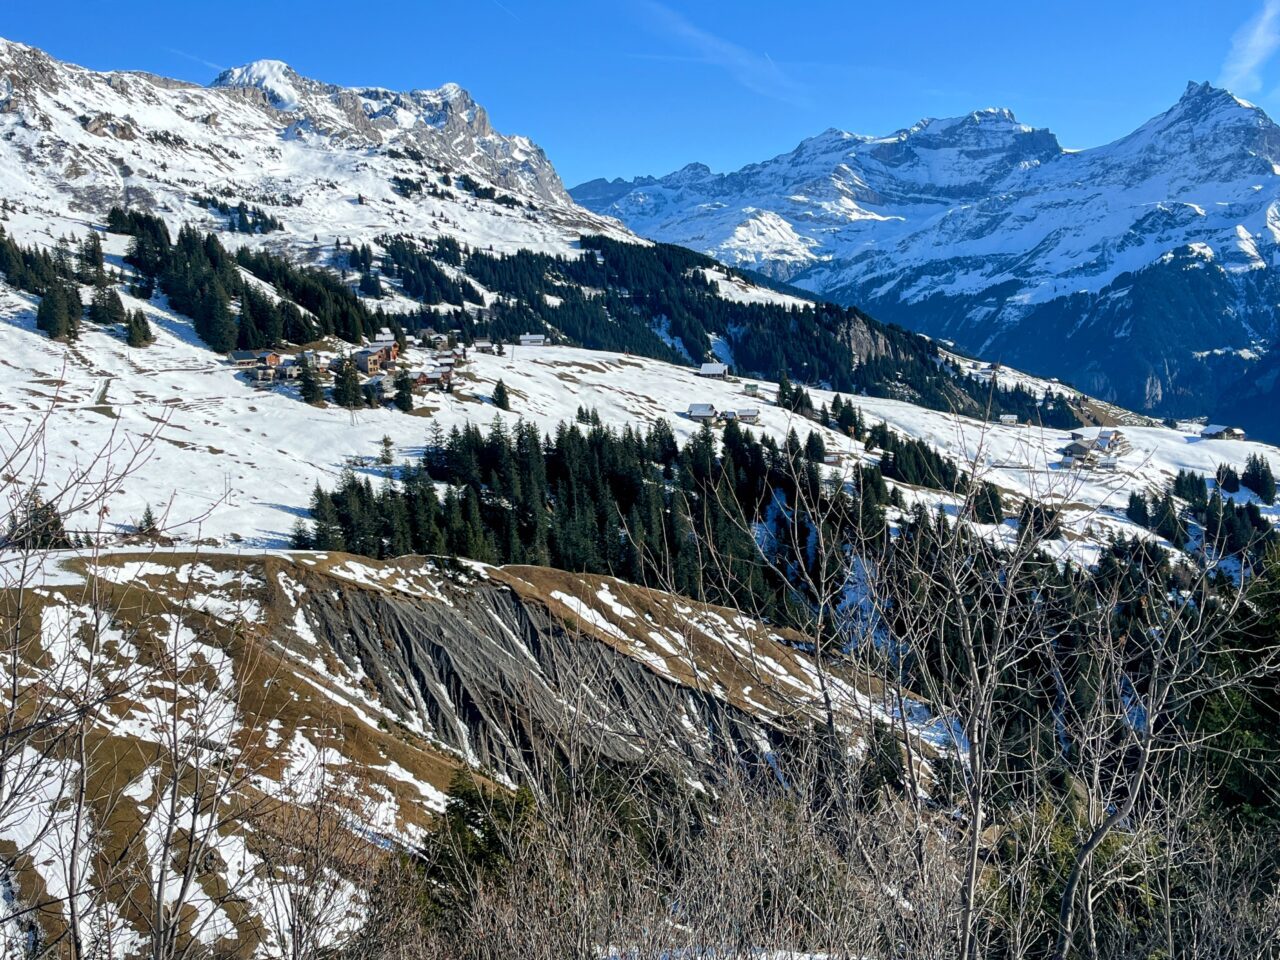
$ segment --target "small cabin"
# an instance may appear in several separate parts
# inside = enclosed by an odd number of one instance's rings
[[[495,353],[495,348],[493,342],[487,339],[480,339],[473,342],[473,349],[477,352],[483,354],[491,355]]]
[[[249,368],[258,366],[259,362],[259,354],[255,351],[247,351],[237,350],[231,351],[228,355],[228,360],[234,367],[241,368]]]
[[[999,417],[1000,424],[1005,425],[1018,425],[1018,419],[1016,415],[1012,414],[1001,414]]]
[[[728,373],[728,367],[725,363],[711,362],[702,364],[697,374],[698,376],[719,379],[724,379]]]
[[[687,411],[687,415],[691,420],[707,422],[715,420],[718,416],[718,412],[712,403],[697,403],[690,405]]]
[[[1081,440],[1074,440],[1063,448],[1063,453],[1067,458],[1078,459],[1086,458],[1093,452],[1093,445],[1087,441]]]
[[[519,342],[521,346],[545,346],[547,338],[545,334],[539,334],[527,333],[519,335]]]
[[[1204,439],[1215,439],[1246,440],[1246,433],[1242,428],[1216,424],[1211,424],[1203,428],[1200,435]]]
[[[755,397],[759,395],[759,384],[754,382],[749,382],[744,385],[743,390],[746,395]]]
[[[736,415],[739,422],[746,424],[754,424],[759,422],[760,416],[760,411],[756,408],[745,408],[736,411]]]
[[[257,360],[259,364],[269,367],[277,367],[282,361],[282,356],[278,353],[270,351],[262,351],[257,353]]]

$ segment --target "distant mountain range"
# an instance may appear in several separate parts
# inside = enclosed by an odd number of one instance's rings
[[[1184,415],[1226,411],[1274,435],[1280,426],[1263,407],[1275,388],[1280,359],[1263,357],[1280,332],[1277,252],[1280,246],[1280,129],[1261,109],[1211,85],[1192,83],[1174,106],[1119,141],[1089,150],[1065,150],[1052,132],[1022,124],[1007,110],[985,110],[952,119],[926,120],[882,138],[830,129],[780,156],[720,175],[696,163],[663,177],[589,182],[569,190],[576,201],[599,213],[617,217],[640,235],[685,245],[958,344],[965,349],[1067,380],[1095,395],[1156,415]]]
[[[132,71],[96,72],[58,60],[33,47],[0,39],[0,199],[51,226],[103,216],[112,204],[158,213],[174,221],[217,227],[201,195],[278,209],[287,229],[274,240],[304,254],[337,238],[371,238],[382,233],[448,236],[467,243],[505,249],[566,250],[582,231],[626,235],[619,225],[575,205],[542,150],[527,137],[502,135],[493,129],[484,110],[458,85],[402,92],[378,88],[346,88],[302,77],[281,61],[263,60],[222,72],[208,87]]]

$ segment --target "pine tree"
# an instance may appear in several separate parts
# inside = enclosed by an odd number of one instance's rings
[[[340,406],[356,409],[364,405],[364,399],[355,362],[348,357],[343,359],[339,367],[335,380],[333,391],[334,402]]]
[[[379,461],[382,466],[391,466],[394,462],[394,444],[390,436],[384,435],[381,439]]]
[[[407,370],[400,370],[395,379],[395,388],[394,403],[397,409],[405,413],[412,412],[414,407],[413,396],[413,382]]]
[[[207,296],[206,315],[204,338],[211,349],[220,353],[225,353],[235,348],[238,340],[238,327],[231,311],[230,299],[221,283],[215,279]]]
[[[500,378],[495,385],[492,398],[495,406],[502,410],[506,411],[510,411],[510,403],[507,389],[503,381]]]
[[[320,404],[323,400],[323,390],[320,385],[315,371],[312,367],[305,353],[298,358],[301,399],[305,402],[311,404]]]
[[[1165,538],[1176,547],[1180,547],[1186,542],[1186,530],[1170,492],[1165,492],[1158,501],[1153,512],[1153,528],[1158,535]]]
[[[78,252],[79,269],[77,274],[83,283],[101,286],[106,283],[105,266],[100,238],[96,231],[91,230],[80,246]]]
[[[136,310],[129,314],[126,326],[126,341],[129,346],[135,348],[145,347],[154,341],[154,335],[144,313],[140,310]]]
[[[100,325],[111,325],[127,323],[127,314],[118,294],[109,287],[104,284],[95,288],[88,310],[88,318],[93,322]]]
[[[974,515],[977,522],[989,524],[998,524],[1004,522],[1004,514],[999,489],[994,485],[986,481],[982,481],[975,496],[974,505]]]
[[[1240,488],[1240,477],[1234,468],[1226,464],[1221,464],[1217,470],[1216,479],[1218,485],[1223,492],[1231,494],[1239,492]]]
[[[313,531],[310,539],[312,548],[318,550],[332,550],[341,551],[346,549],[346,542],[342,525],[332,497],[317,485],[313,493],[311,509],[313,524]]]
[[[65,338],[73,341],[78,334],[79,305],[78,296],[73,300],[70,292],[60,281],[51,284],[41,299],[36,315],[36,326],[47,333],[51,338]]]
[[[1276,483],[1268,459],[1258,454],[1251,454],[1247,459],[1245,469],[1241,476],[1240,481],[1242,485],[1251,490],[1265,503],[1269,505],[1274,504],[1277,492]]]
[[[1150,513],[1146,496],[1138,491],[1134,491],[1130,493],[1128,504],[1126,508],[1126,516],[1133,522],[1145,528],[1150,527],[1151,523]]]
[[[137,525],[137,533],[149,536],[158,532],[158,523],[149,503],[145,508],[143,515]]]

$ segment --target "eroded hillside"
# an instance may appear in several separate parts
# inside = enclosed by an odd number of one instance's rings
[[[456,770],[465,766],[498,785],[530,781],[531,767],[585,749],[603,766],[637,766],[695,780],[706,763],[727,755],[758,766],[816,720],[821,691],[813,662],[794,647],[798,638],[740,615],[612,580],[528,567],[499,569],[407,558],[388,565],[342,555],[125,553],[101,556],[50,555],[33,572],[46,586],[24,586],[19,560],[10,561],[3,605],[9,637],[6,778],[0,798],[0,834],[12,897],[30,909],[10,921],[5,935],[51,945],[71,936],[105,939],[124,953],[161,934],[244,955],[279,939],[291,824],[321,808],[339,810],[346,862],[331,879],[334,929],[360,920],[365,887],[361,872],[380,849],[411,847],[441,810]],[[890,715],[873,682],[830,676],[827,685],[850,729]]]

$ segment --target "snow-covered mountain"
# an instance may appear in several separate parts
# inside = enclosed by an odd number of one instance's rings
[[[925,120],[883,138],[829,130],[770,160],[721,175],[695,163],[662,178],[589,182],[570,191],[581,204],[621,219],[639,234],[704,250],[729,263],[748,266],[989,355],[1063,377],[1096,394],[1152,413],[1206,412],[1249,363],[1249,352],[1280,333],[1273,310],[1280,294],[1274,271],[1280,239],[1280,129],[1261,109],[1209,84],[1190,84],[1176,105],[1117,142],[1087,150],[1065,150],[1050,131],[1021,124],[1008,110],[985,110],[952,119]]]
[[[43,220],[51,236],[57,236],[59,221],[102,217],[113,204],[158,213],[172,222],[211,223],[210,213],[196,196],[211,196],[266,208],[285,225],[272,243],[304,249],[339,236],[357,241],[390,232],[449,236],[479,246],[562,250],[583,230],[622,233],[617,225],[575,206],[543,151],[527,138],[495,133],[484,110],[458,85],[402,93],[379,88],[349,89],[304,78],[280,61],[262,60],[223,72],[207,87],[136,72],[95,72],[56,60],[39,49],[0,39],[0,199]]]

